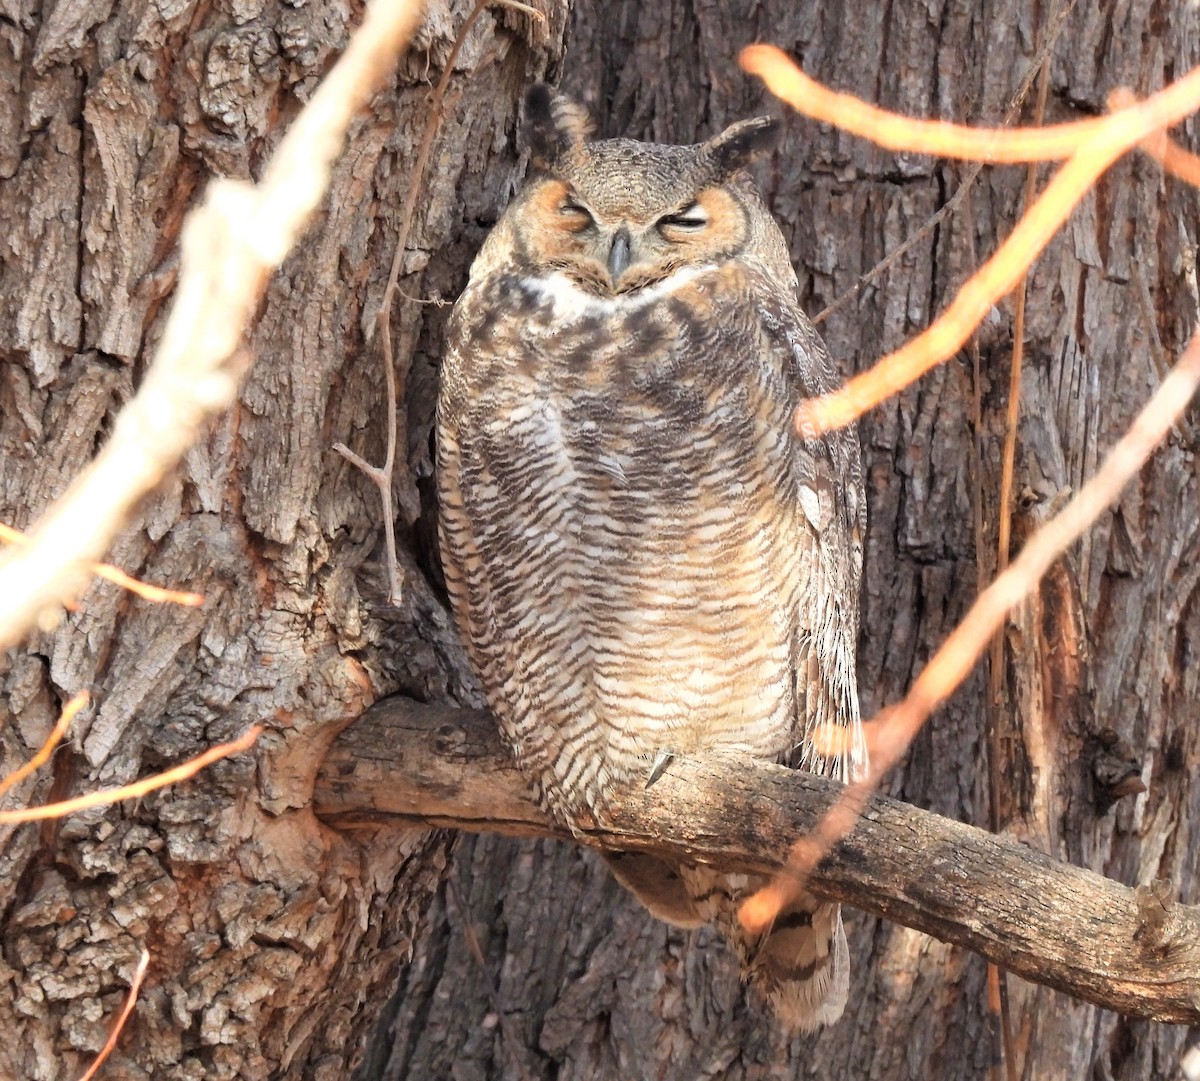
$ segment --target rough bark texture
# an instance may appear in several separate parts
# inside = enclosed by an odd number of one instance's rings
[[[450,851],[446,835],[393,831],[338,835],[311,815],[312,778],[328,741],[379,694],[474,702],[438,590],[428,440],[445,309],[422,301],[456,296],[474,251],[521,176],[512,131],[522,86],[560,68],[567,0],[540,0],[547,28],[511,12],[484,17],[460,58],[406,261],[394,331],[402,390],[401,548],[408,589],[399,609],[380,611],[378,504],[369,485],[328,448],[337,439],[380,459],[383,375],[365,336],[384,282],[429,92],[469,4],[442,0],[396,82],[354,130],[323,219],[271,287],[250,342],[258,358],[240,402],[118,543],[111,558],[145,577],[205,591],[202,611],[152,607],[98,583],[77,612],[6,660],[0,678],[0,769],[29,757],[67,695],[87,685],[100,693],[73,746],[16,795],[32,801],[119,781],[178,760],[259,720],[272,728],[255,753],[135,805],[0,837],[2,1078],[73,1078],[103,1039],[143,942],[154,956],[143,998],[106,1076],[135,1078],[618,1078],[983,1078],[997,1047],[978,958],[876,918],[852,917],[853,987],[846,1018],[816,1039],[789,1041],[741,993],[732,961],[708,931],[687,935],[652,922],[614,887],[595,858],[559,842],[469,838]],[[180,218],[209,174],[253,175],[358,18],[340,1],[225,0],[216,4],[10,0],[0,24],[0,519],[25,526],[100,442],[159,334]],[[991,708],[978,675],[934,718],[889,791],[952,818],[988,822],[986,709],[999,725],[1000,824],[1037,847],[1132,885],[1167,878],[1181,901],[1195,902],[1200,616],[1200,518],[1193,418],[1010,625],[1003,700]],[[733,63],[740,45],[761,38],[791,49],[814,76],[910,114],[998,119],[1030,60],[1046,10],[1021,3],[832,4],[809,0],[577,0],[564,84],[594,107],[602,133],[689,142],[769,106]],[[1197,197],[1137,158],[1120,163],[1087,199],[1032,276],[1016,486],[1018,540],[1095,466],[1194,326]],[[957,359],[869,417],[862,427],[872,497],[860,680],[868,711],[899,696],[993,568],[1011,311],[1007,304],[983,350],[977,388],[969,358]],[[763,177],[814,314],[913,232],[956,190],[963,167],[879,151],[839,133],[795,120]],[[967,204],[821,328],[850,372],[925,325],[1020,212],[1023,170],[990,169]],[[1054,54],[1048,120],[1094,114],[1116,84],[1147,92],[1196,64],[1200,46],[1192,7],[1166,0],[1079,4]],[[1126,1019],[1011,980],[1020,1077],[1142,1081],[1176,1074],[1184,1030]],[[1147,791],[1119,800],[1132,773]]]
[[[997,1025],[987,1006],[985,963],[964,951],[873,917],[850,917],[853,983],[847,1017],[815,1039],[787,1041],[742,997],[731,959],[707,931],[690,935],[650,922],[608,882],[596,859],[551,844],[476,837],[459,842],[449,892],[441,894],[395,1000],[395,1049],[384,1078],[775,1078],[956,1080],[984,1078],[997,1057]],[[1032,845],[1135,886],[1166,878],[1185,903],[1198,899],[1190,823],[1196,819],[1200,538],[1194,418],[1009,626],[1002,702],[989,704],[983,669],[935,717],[889,785],[890,794],[966,822],[989,824],[987,716],[998,722],[999,825]],[[807,0],[685,0],[663,3],[576,4],[563,85],[594,107],[602,134],[691,142],[740,117],[775,109],[734,66],[738,47],[759,38],[784,46],[818,79],[913,115],[997,121],[1030,63],[1049,3],[830,4]],[[1016,482],[1016,543],[1095,467],[1197,323],[1192,254],[1198,198],[1143,159],[1125,160],[1107,175],[1037,265],[1030,286]],[[967,607],[995,561],[1001,452],[1011,350],[1012,304],[1004,304],[983,345],[977,389],[969,353],[929,376],[862,423],[872,511],[859,672],[867,711],[896,699]],[[792,118],[763,183],[788,236],[809,312],[817,313],[914,232],[955,192],[966,167],[881,151],[835,131]],[[923,328],[1008,230],[1021,208],[1024,169],[985,169],[964,206],[821,327],[834,355],[851,372]],[[1094,115],[1117,84],[1146,93],[1196,64],[1200,47],[1194,15],[1171,3],[1079,4],[1054,51],[1047,120]],[[1140,1081],[1175,1076],[1186,1030],[1121,1017],[1013,979],[1009,981],[1020,1078]],[[1133,775],[1148,791],[1117,799]]]
[[[869,796],[853,829],[806,877],[806,889],[825,899],[842,902],[965,947],[1030,980],[1132,1016],[1200,1024],[1200,907],[1172,902],[1169,882],[1133,890],[1013,840],[886,797]],[[670,859],[774,876],[786,873],[794,840],[812,833],[842,791],[838,782],[779,765],[730,756],[676,757],[653,786],[633,785],[615,793],[600,820],[573,835],[540,810],[528,779],[520,773],[491,713],[419,704],[397,695],[377,703],[332,743],[315,781],[314,811],[335,829],[376,829],[381,825],[435,826],[524,837],[557,837],[620,852],[649,852]]]
[[[471,2],[431,2],[426,26],[388,91],[355,124],[319,223],[269,288],[249,343],[257,358],[236,410],[215,428],[116,545],[111,559],[145,578],[204,592],[202,610],[147,605],[103,583],[90,588],[80,609],[0,664],[0,773],[22,762],[39,745],[67,695],[90,686],[97,701],[49,768],[13,795],[29,802],[127,780],[186,757],[259,721],[270,729],[257,751],[135,805],[7,831],[0,838],[0,912],[5,923],[0,973],[0,1078],[76,1078],[104,1040],[143,944],[153,957],[140,1002],[106,1078],[347,1078],[412,946],[445,864],[449,836],[434,832],[347,838],[317,823],[309,808],[313,773],[329,740],[381,692],[470,699],[459,650],[416,554],[431,555],[419,532],[417,487],[429,473],[428,429],[443,313],[437,305],[405,301],[392,324],[413,438],[402,447],[408,589],[401,607],[380,614],[378,497],[329,446],[338,440],[381,460],[383,373],[377,350],[366,341],[387,273],[431,89]],[[359,3],[45,2],[6,4],[0,34],[0,521],[26,526],[90,456],[138,379],[161,330],[182,216],[212,174],[253,177],[362,17]],[[419,299],[456,293],[471,255],[521,175],[511,134],[523,86],[558,64],[567,17],[566,4],[549,4],[545,26],[512,12],[482,17],[461,55],[407,254],[405,291]]]

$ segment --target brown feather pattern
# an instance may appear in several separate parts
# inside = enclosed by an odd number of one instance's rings
[[[866,766],[854,675],[864,504],[858,446],[852,430],[804,441],[794,432],[791,415],[803,398],[833,389],[837,377],[821,343],[796,303],[790,266],[780,284],[781,237],[746,185],[733,184],[751,226],[737,225],[749,242],[775,229],[766,251],[712,252],[631,292],[597,293],[594,268],[573,279],[560,256],[541,263],[521,207],[545,214],[545,198],[519,199],[489,241],[453,314],[438,411],[440,523],[443,562],[455,616],[484,691],[522,768],[553,815],[573,827],[602,812],[615,786],[645,782],[656,753],[732,750],[846,778]],[[739,951],[746,973],[786,1021],[806,1029],[837,1018],[845,1001],[848,963],[839,907],[803,898],[762,938],[747,936],[736,923],[736,905],[760,883],[745,877],[628,854],[612,858],[613,870],[658,916],[686,926],[712,919]],[[844,732],[843,753],[830,754],[831,734]]]

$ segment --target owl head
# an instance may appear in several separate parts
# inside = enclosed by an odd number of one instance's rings
[[[519,260],[531,273],[561,272],[584,290],[607,297],[626,294],[652,286],[684,267],[719,264],[761,243],[765,218],[773,257],[782,253],[782,238],[742,171],[757,157],[774,147],[777,121],[765,116],[736,123],[704,143],[684,147],[623,139],[591,140],[591,124],[583,107],[540,83],[530,89],[525,104],[524,135],[531,153],[532,178],[504,217]]]

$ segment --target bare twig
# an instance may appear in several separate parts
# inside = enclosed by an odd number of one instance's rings
[[[849,832],[882,776],[899,760],[930,713],[960,684],[1012,608],[1030,594],[1055,560],[1112,504],[1186,409],[1200,382],[1200,335],[1198,331],[1177,364],[1098,469],[1058,515],[1046,522],[1027,542],[1017,559],[979,596],[967,614],[918,677],[903,702],[886,709],[872,722],[872,759],[870,775],[846,788],[814,832],[793,844],[788,872],[746,902],[740,916],[749,929],[763,929],[792,898],[822,856]]]
[[[928,236],[944,218],[953,213],[966,198],[983,169],[985,162],[973,162],[963,175],[953,195],[913,233],[855,282],[853,286],[834,299],[813,318],[814,325],[818,325],[859,295],[863,288],[880,277],[909,250]],[[1016,116],[1034,80],[1042,69],[1078,0],[1069,0],[1062,7],[1028,67],[1004,114],[1003,123],[1006,127]]]
[[[1138,146],[1160,164],[1167,172],[1196,187],[1200,187],[1200,158],[1175,142],[1164,131],[1160,130],[1149,134]],[[1138,99],[1129,89],[1118,88],[1109,95],[1108,105],[1114,110],[1127,108],[1137,103]]]
[[[1005,163],[1068,159],[1100,136],[1137,135],[1129,145],[1152,131],[1166,127],[1194,111],[1200,98],[1200,68],[1192,71],[1142,104],[1158,103],[1152,112],[1138,113],[1139,105],[1132,102],[1113,115],[1040,127],[1008,129],[971,127],[947,121],[914,119],[884,110],[853,96],[828,89],[809,77],[778,48],[759,43],[743,49],[739,62],[748,73],[759,76],[776,96],[814,120],[833,124],[886,148],[978,162]]]
[[[430,102],[427,120],[407,191],[388,279],[374,322],[379,329],[387,398],[385,460],[382,466],[373,466],[341,442],[335,443],[332,448],[367,476],[375,485],[381,498],[390,605],[399,603],[402,587],[396,551],[393,497],[393,488],[397,441],[398,398],[404,389],[397,386],[390,322],[393,304],[415,213],[434,139],[441,122],[444,97],[455,63],[467,36],[482,12],[490,6],[503,6],[518,10],[544,21],[543,13],[515,0],[477,0],[455,39]]]
[[[484,987],[504,1040],[504,1048],[510,1071],[521,1081],[528,1081],[530,1074],[527,1064],[523,1061],[524,1041],[518,1038],[517,1034],[510,1031],[511,1018],[508,1012],[504,1009],[493,981],[489,973],[481,945],[475,931],[471,913],[456,884],[456,876],[453,871],[446,879],[447,893],[458,910],[462,923],[463,935]]]
[[[1168,172],[1194,186],[1200,187],[1200,158],[1161,134],[1158,139],[1151,139],[1142,145]]]
[[[47,761],[66,733],[75,716],[89,703],[90,697],[85,690],[77,694],[68,702],[51,732],[33,758],[10,774],[0,780],[0,797],[33,773]]]
[[[1022,378],[1028,275],[1022,274],[1016,292],[1010,373],[998,508],[998,527],[996,573],[1002,573],[1009,565],[1012,518],[1012,496],[1016,446],[1020,413],[1020,395]],[[1003,1064],[1007,1081],[1017,1081],[1016,1053],[1005,972],[993,963],[988,965],[989,1005],[1000,1023]],[[1002,749],[998,725],[993,725],[990,732],[988,780],[990,789],[989,810],[993,832],[1000,829],[998,812],[1003,776],[1000,767]],[[991,639],[988,671],[990,696],[998,714],[1005,668],[1005,636],[1003,622]],[[1034,116],[1035,127],[1043,124],[1049,84],[1049,58],[1046,54],[1041,67]],[[1037,162],[1029,162],[1022,204],[1026,208],[1034,203],[1037,175]],[[1033,762],[1043,784],[1049,775],[1050,763],[1043,753]],[[1045,738],[1039,738],[1036,745],[1044,751],[1046,746]]]
[[[263,731],[262,726],[255,725],[238,739],[215,746],[182,764],[121,787],[88,793],[80,796],[38,807],[0,811],[0,825],[11,825],[56,818],[99,806],[105,806],[123,800],[138,798],[150,792],[188,778],[217,761],[246,750],[253,746]]]
[[[994,255],[964,284],[947,309],[927,329],[834,392],[805,402],[797,409],[797,430],[809,437],[844,426],[950,357],[964,344],[998,299],[1010,292],[1096,180],[1137,139],[1128,134],[1117,143],[1103,130],[1066,162],[1033,205],[1026,212]]]
[[[808,78],[777,48],[758,44],[742,51],[742,66],[759,76],[785,100],[812,117],[833,122],[888,147],[994,161],[1027,161],[1070,156],[1040,198],[1030,207],[999,250],[965,283],[947,310],[928,329],[834,392],[800,405],[795,422],[802,435],[810,437],[847,424],[952,355],[962,346],[996,300],[1010,291],[1098,176],[1124,152],[1200,107],[1200,67],[1144,101],[1130,103],[1106,117],[1043,128],[1017,129],[975,129],[940,121],[920,121],[889,113],[852,97],[830,91]]]
[[[103,1047],[90,1067],[78,1081],[91,1081],[95,1076],[114,1048],[136,1003],[149,961],[149,952],[143,947],[131,982],[128,994],[116,1022]]]
[[[284,138],[258,185],[225,179],[211,182],[203,205],[190,213],[183,229],[181,271],[173,305],[156,355],[137,394],[118,415],[110,441],[31,530],[29,548],[0,555],[0,650],[16,643],[34,625],[56,616],[57,606],[75,594],[87,577],[87,565],[101,557],[139,499],[155,487],[197,438],[204,424],[233,401],[248,360],[241,346],[243,332],[271,272],[287,255],[323,194],[350,120],[377,90],[418,21],[422,5],[415,0],[372,3],[363,24]]]
[[[195,592],[174,590],[148,584],[130,576],[116,567],[106,563],[96,563],[91,566],[92,573],[121,587],[148,601],[156,603],[175,603],[183,606],[198,607],[204,603],[204,595]],[[0,541],[24,546],[30,543],[25,534],[0,522]]]
[[[446,879],[447,893],[458,911],[462,924],[463,935],[484,987],[493,1011],[499,1018],[503,1016],[503,1011],[497,992],[488,972],[485,958],[473,925],[470,911],[463,900],[455,882],[453,871]]]

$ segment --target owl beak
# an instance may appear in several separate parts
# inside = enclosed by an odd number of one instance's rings
[[[607,265],[611,280],[615,284],[630,264],[631,238],[628,228],[622,226],[614,236],[608,258]]]

